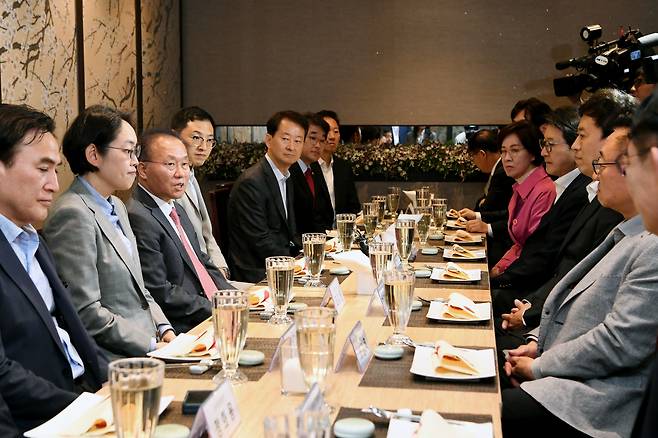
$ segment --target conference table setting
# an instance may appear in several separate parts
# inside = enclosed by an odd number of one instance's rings
[[[131,372],[110,370],[110,383],[97,394],[81,394],[75,406],[26,436],[110,436],[115,432],[109,394],[118,395],[121,382],[157,387],[158,403],[132,400],[131,409],[141,412],[141,428],[155,427],[155,437],[211,436],[278,437],[296,436],[379,437],[441,436],[501,437],[500,396],[486,259],[486,243],[482,236],[446,228],[446,200],[435,208],[419,208],[408,214],[384,214],[376,207],[377,220],[360,247],[354,240],[372,210],[366,203],[359,221],[356,215],[337,215],[337,231],[304,235],[302,257],[271,257],[266,260],[267,280],[243,290],[217,291],[213,297],[213,316],[145,358],[126,361],[150,361],[161,365],[160,378],[130,377]]]

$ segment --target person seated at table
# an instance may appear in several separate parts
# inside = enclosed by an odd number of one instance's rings
[[[630,435],[655,356],[658,306],[658,237],[647,232],[629,193],[620,163],[628,143],[628,128],[617,128],[612,135],[616,141],[607,141],[594,165],[600,203],[623,214],[624,219],[597,248],[572,269],[551,291],[544,305],[540,327],[533,332],[539,338],[510,352],[504,371],[519,387],[502,390],[502,417],[503,435],[508,438],[528,436],[528,424],[548,436],[596,436],[625,437]]]
[[[331,201],[335,214],[350,213],[357,213],[362,209],[359,200],[354,181],[354,175],[350,163],[334,155],[341,138],[338,115],[334,111],[328,110],[323,110],[317,113],[328,123],[330,128],[327,136],[327,140],[319,161],[327,187],[329,191]]]
[[[504,272],[491,280],[492,295],[496,315],[507,312],[513,305],[513,298],[523,298],[524,293],[534,290],[548,280],[557,262],[556,256],[569,228],[579,211],[588,203],[586,186],[591,182],[591,178],[581,173],[576,164],[571,146],[577,137],[578,113],[574,107],[560,107],[548,116],[543,138],[541,142],[541,153],[544,158],[547,173],[556,178],[555,183],[557,195],[552,207],[542,218],[536,229],[527,239],[518,258],[510,264]]]
[[[474,165],[483,173],[488,174],[489,178],[484,188],[484,195],[477,200],[474,209],[464,208],[459,211],[460,215],[467,219],[466,227],[467,231],[487,233],[487,260],[492,268],[512,244],[507,228],[508,218],[508,207],[512,194],[512,187],[515,182],[513,178],[507,176],[501,162],[500,147],[497,130],[481,129],[467,138],[467,152]]]
[[[217,289],[233,289],[224,276],[200,248],[193,226],[183,208],[175,200],[183,196],[189,180],[190,164],[186,147],[176,132],[171,130],[152,130],[143,133],[140,141],[141,149],[137,168],[138,182],[128,206],[128,213],[136,239],[145,284],[177,332],[184,333],[209,317],[212,312],[210,297]]]
[[[627,184],[635,206],[640,213],[647,230],[653,234],[658,236],[658,91],[655,91],[638,111],[633,121],[631,132],[631,138],[626,155],[622,157],[622,165],[625,171]],[[652,438],[658,436],[658,361],[654,361],[653,370],[633,429],[632,438]]]
[[[51,248],[60,278],[67,283],[70,296],[86,328],[106,354],[113,359],[125,357],[142,356],[155,349],[157,340],[168,342],[175,337],[172,327],[160,308],[144,285],[136,243],[123,201],[112,195],[115,191],[130,189],[135,179],[138,147],[136,134],[129,122],[129,115],[104,106],[96,105],[86,109],[76,117],[64,136],[62,144],[63,153],[76,177],[67,191],[57,199],[43,228],[43,235]]]
[[[550,291],[572,268],[601,243],[610,230],[623,219],[620,213],[601,205],[596,194],[599,181],[594,181],[587,186],[588,202],[580,211],[572,223],[563,241],[556,257],[558,263],[549,279],[540,287],[524,296],[529,303],[517,303],[516,310],[502,315],[506,330],[521,330],[525,327],[533,328],[539,325],[543,303]],[[628,126],[632,115],[637,106],[636,100],[628,94],[614,89],[602,89],[594,93],[579,109],[578,135],[572,146],[576,163],[581,173],[589,177],[593,176],[592,161],[597,158],[603,145],[607,142],[617,140],[609,138],[617,126]]]
[[[227,262],[213,235],[211,219],[207,209],[201,189],[195,174],[194,169],[202,166],[208,158],[216,142],[214,131],[215,123],[211,115],[199,107],[194,106],[181,109],[172,117],[171,128],[179,134],[188,151],[188,156],[191,166],[189,183],[186,188],[185,195],[177,201],[185,210],[194,227],[201,251],[207,254],[215,265],[228,279],[229,271]]]
[[[308,122],[309,126],[302,150],[300,159],[289,167],[290,177],[293,182],[295,220],[297,233],[301,242],[301,235],[305,233],[324,233],[332,228],[334,217],[329,195],[320,167],[317,162],[325,143],[329,126],[323,118],[314,113],[304,114]]]
[[[513,186],[513,193],[509,205],[508,232],[513,244],[491,270],[491,276],[495,277],[503,273],[511,263],[515,261],[519,256],[527,239],[538,227],[541,219],[552,206],[556,197],[555,185],[544,169],[539,141],[540,135],[531,123],[523,121],[510,124],[500,130],[499,137],[501,148],[502,164],[507,175],[514,178],[516,182]]]
[[[229,248],[229,258],[233,275],[236,280],[255,283],[265,279],[265,258],[273,256],[296,256],[302,243],[297,240],[294,207],[294,191],[289,168],[300,159],[309,122],[299,113],[292,111],[281,111],[273,115],[267,122],[267,133],[265,137],[267,152],[260,161],[242,173],[236,182],[230,194],[228,206]]]
[[[546,122],[546,118],[552,111],[551,107],[546,103],[534,97],[517,101],[511,111],[510,116],[512,122],[516,122],[526,120],[535,126],[536,129],[543,133],[544,126]]]
[[[73,401],[81,390],[97,391],[107,379],[107,360],[85,329],[70,299],[65,286],[58,277],[52,256],[44,241],[40,238],[32,224],[41,222],[47,217],[47,210],[59,188],[56,170],[61,162],[58,144],[54,136],[54,122],[49,116],[26,106],[0,104],[0,216],[0,393],[9,409],[15,424],[22,433],[50,419]]]

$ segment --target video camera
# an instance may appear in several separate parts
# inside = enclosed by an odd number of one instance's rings
[[[638,30],[629,29],[621,34],[619,38],[610,42],[598,43],[602,33],[601,25],[590,25],[582,28],[580,32],[581,38],[589,44],[588,54],[578,58],[573,58],[566,61],[557,62],[555,66],[558,71],[568,68],[574,68],[580,73],[554,79],[553,83],[555,96],[570,96],[577,95],[584,90],[592,92],[600,88],[609,87],[629,91],[632,86],[639,68],[643,67],[646,83],[658,83],[658,56],[654,56],[653,46],[658,45],[658,33],[653,33],[645,36]]]

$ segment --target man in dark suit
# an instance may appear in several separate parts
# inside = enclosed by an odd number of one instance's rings
[[[296,229],[299,236],[305,233],[322,233],[331,229],[334,221],[334,216],[327,187],[321,169],[317,163],[325,143],[329,125],[318,115],[312,113],[304,115],[310,123],[300,159],[289,168],[294,190],[294,205]]]
[[[467,151],[472,161],[481,172],[490,175],[485,187],[483,196],[479,198],[473,210],[466,208],[460,209],[460,214],[468,220],[467,227],[468,231],[487,233],[488,261],[490,266],[494,266],[512,244],[508,231],[508,206],[513,192],[512,187],[515,182],[513,178],[507,176],[501,163],[500,146],[497,136],[497,130],[482,129],[470,136],[467,143]]]
[[[58,143],[53,135],[54,123],[50,117],[28,107],[4,104],[0,108],[0,220],[0,394],[8,407],[16,425],[22,431],[35,427],[58,413],[75,399],[81,389],[96,391],[107,378],[107,362],[85,330],[70,300],[65,287],[58,278],[51,254],[31,223],[44,221],[58,186],[56,168],[61,163]]]
[[[0,394],[0,436],[7,438],[19,438],[23,436],[18,429],[15,423],[12,418],[8,407],[2,396]]]
[[[142,147],[138,167],[138,185],[128,206],[128,215],[136,238],[145,285],[178,333],[186,332],[212,314],[211,297],[215,290],[233,288],[207,255],[201,251],[193,226],[183,208],[174,201],[184,195],[189,180],[190,164],[185,146],[175,131],[155,130],[144,133],[140,142]]]
[[[347,213],[358,213],[361,209],[360,203],[354,181],[354,176],[350,162],[337,157],[334,154],[340,141],[339,120],[337,114],[333,111],[327,110],[323,110],[317,113],[329,124],[329,130],[326,143],[319,162],[326,184],[328,188],[333,209],[336,214]]]
[[[231,192],[228,205],[229,247],[229,259],[232,274],[237,281],[260,282],[265,276],[265,258],[273,256],[293,256],[298,253],[301,242],[297,241],[294,208],[294,192],[289,169],[300,157],[309,123],[301,114],[293,111],[281,111],[272,116],[267,123],[267,133],[265,137],[267,153],[258,163],[243,172],[236,182]]]

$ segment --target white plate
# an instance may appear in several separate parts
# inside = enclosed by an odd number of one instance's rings
[[[458,373],[446,373],[438,374],[433,367],[432,356],[434,349],[433,347],[428,347],[418,346],[415,350],[413,360],[410,371],[413,374],[440,380],[474,380],[496,376],[495,369],[495,357],[493,349],[474,350],[459,348],[461,354],[479,370],[480,374],[474,376]]]
[[[493,438],[493,426],[491,422],[485,423],[476,423],[452,420],[447,420],[454,430],[455,434],[449,436],[468,436],[474,438]],[[419,427],[419,423],[413,422],[399,418],[392,418],[389,423],[387,434],[387,438],[414,437]],[[459,428],[455,431],[454,428]]]
[[[464,271],[470,279],[466,280],[454,278],[443,278],[443,273],[445,269],[437,267],[433,269],[430,279],[437,281],[453,283],[466,283],[473,282],[481,280],[481,271],[478,269],[465,269]]]
[[[489,302],[475,303],[474,310],[478,318],[474,319],[462,319],[446,316],[444,314],[445,309],[448,304],[443,302],[436,301],[432,301],[426,316],[427,318],[444,322],[450,322],[463,323],[487,321],[490,319],[491,311],[491,305]]]
[[[451,248],[444,248],[443,254],[443,258],[445,259],[464,260],[468,261],[469,260],[481,260],[486,258],[486,252],[484,249],[478,250],[470,250],[476,257],[464,257],[458,253],[454,253]]]
[[[446,223],[446,227],[449,229],[465,229],[465,223],[461,223],[456,220],[448,220]]]
[[[453,234],[449,235],[445,235],[444,241],[447,243],[456,243],[461,245],[466,244],[482,244],[483,240],[483,236],[481,235],[473,235],[474,239],[475,240],[469,241],[457,241],[455,240],[455,236],[456,235]]]

